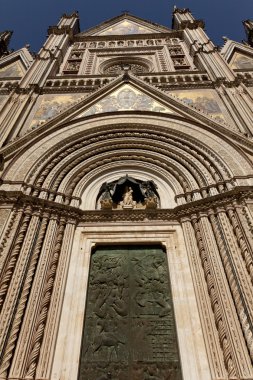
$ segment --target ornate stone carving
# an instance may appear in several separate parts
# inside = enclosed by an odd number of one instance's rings
[[[104,69],[104,74],[111,74],[115,75],[122,74],[123,71],[122,64],[115,64],[113,65],[108,67]],[[136,74],[147,72],[148,70],[146,66],[141,64],[129,62],[130,68],[131,71]]]
[[[30,291],[32,285],[33,279],[37,264],[44,238],[47,226],[48,216],[42,218],[40,230],[33,253],[31,257],[30,264],[19,300],[15,316],[10,329],[7,345],[6,346],[1,360],[0,361],[0,377],[7,378],[8,372],[9,367],[10,367],[13,354],[18,336],[19,331],[22,320],[25,310]]]
[[[100,202],[102,209],[128,209],[157,208],[159,196],[157,192],[157,188],[153,181],[142,181],[126,176],[116,181],[109,183],[104,183],[101,187],[97,199],[101,197]]]
[[[34,331],[32,346],[27,363],[27,367],[25,377],[34,377],[38,360],[45,327],[48,314],[48,310],[50,305],[52,291],[53,291],[55,277],[61,249],[64,232],[66,223],[65,220],[61,220],[59,227],[54,250],[47,275],[40,304],[40,308],[37,320]]]

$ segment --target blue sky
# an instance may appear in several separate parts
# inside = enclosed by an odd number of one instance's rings
[[[16,49],[23,47],[26,44],[31,44],[31,51],[38,51],[45,40],[48,26],[57,24],[58,20],[63,13],[71,13],[75,10],[79,10],[81,29],[84,30],[96,25],[105,20],[122,13],[123,10],[128,10],[130,13],[138,16],[169,27],[171,26],[171,17],[174,3],[180,8],[186,7],[190,8],[195,17],[204,20],[206,24],[206,31],[215,44],[221,45],[223,42],[221,37],[226,36],[232,39],[239,41],[245,38],[244,30],[241,21],[247,19],[253,19],[253,0],[174,0],[173,2],[168,0],[40,0],[0,0],[0,30],[4,30],[9,29],[14,31],[10,47]]]

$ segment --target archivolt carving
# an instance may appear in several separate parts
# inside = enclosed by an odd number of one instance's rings
[[[209,160],[206,156],[206,153],[202,154],[199,150],[196,150],[196,146],[200,146],[200,144],[195,141],[189,141],[192,139],[187,137],[187,141],[180,136],[173,139],[171,135],[165,134],[144,133],[136,132],[132,126],[131,131],[127,132],[123,129],[120,133],[115,127],[113,135],[111,132],[112,138],[124,138],[128,134],[138,138],[146,138],[159,139],[167,144],[170,143],[181,147],[188,150],[188,152],[191,156],[195,156],[199,163],[200,160],[217,182],[221,177],[223,178],[228,178],[232,175],[225,169],[224,165],[219,162],[219,169],[213,166],[218,159],[213,152]],[[46,156],[42,160],[48,160],[49,165],[43,169],[43,176],[36,180],[36,185],[40,186],[43,180],[55,164],[64,158],[64,157],[82,147],[82,145],[86,145],[90,143],[96,143],[100,140],[104,140],[111,137],[110,136],[109,130],[108,133],[96,133],[96,137],[89,136],[90,133],[87,135],[85,141],[82,136],[82,141],[75,141],[76,146],[72,145],[74,142],[69,141],[69,143],[65,142],[65,144],[59,144]],[[210,157],[211,151],[202,146],[201,146],[201,150],[205,149]],[[41,166],[42,161],[39,161],[37,165]],[[31,171],[31,175],[34,176],[35,173],[33,168],[34,174]],[[62,149],[61,153],[58,149]],[[29,183],[32,178],[30,177]]]
[[[189,172],[192,172],[198,183],[198,187],[206,186],[211,183],[212,179],[216,182],[223,178],[230,178],[230,173],[224,171],[224,165],[218,168],[213,166],[215,161],[212,156],[212,161],[187,142],[183,141],[182,136],[176,140],[169,136],[151,133],[141,133],[134,130],[130,132],[122,132],[115,131],[114,133],[102,134],[96,133],[96,137],[93,137],[76,141],[75,145],[69,141],[69,146],[65,143],[64,148],[60,153],[57,149],[47,155],[47,164],[34,184],[39,188],[33,192],[33,196],[38,196],[40,186],[45,188],[53,186],[52,191],[56,191],[60,183],[71,168],[84,159],[83,153],[83,149],[88,152],[91,151],[94,155],[94,147],[96,146],[99,152],[103,145],[107,145],[102,149],[111,149],[110,141],[106,140],[111,137],[115,138],[119,137],[119,142],[124,146],[124,137],[138,138],[139,144],[144,140],[147,150],[153,150],[161,152],[165,152],[171,156],[174,156],[177,161],[188,167]],[[218,188],[219,191],[224,191],[223,186],[219,185]],[[42,161],[39,161],[38,165],[41,166]],[[74,159],[79,153],[79,158]],[[107,144],[102,144],[104,140]],[[60,144],[62,149],[64,144]],[[204,192],[202,196],[207,196]],[[35,174],[33,169],[32,176]],[[158,138],[160,141],[158,144]],[[30,176],[30,180],[33,178]],[[188,189],[184,191],[190,191]]]

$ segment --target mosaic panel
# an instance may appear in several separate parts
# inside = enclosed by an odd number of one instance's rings
[[[188,104],[193,106],[207,113],[212,115],[216,120],[220,122],[224,122],[225,118],[224,116],[225,108],[218,100],[215,92],[210,90],[187,90],[185,91],[177,91],[173,92],[176,96]]]
[[[0,78],[7,77],[21,77],[24,75],[25,71],[20,62],[15,62],[7,66],[0,68]]]
[[[253,69],[253,58],[239,53],[235,53],[230,65],[232,69]]]
[[[30,125],[30,127],[33,127],[38,126],[49,120],[51,118],[55,116],[64,108],[70,107],[75,102],[81,97],[81,94],[70,94],[66,95],[44,95],[40,104],[34,116]]]
[[[98,33],[98,35],[120,35],[137,34],[141,34],[152,33],[155,31],[150,29],[149,29],[130,21],[126,20],[123,21],[105,30],[104,32]]]
[[[173,113],[170,109],[166,107],[149,96],[141,92],[130,85],[126,84],[106,97],[95,104],[80,116],[86,116],[93,115],[98,113],[107,112],[121,111],[126,110],[141,110],[166,113]]]

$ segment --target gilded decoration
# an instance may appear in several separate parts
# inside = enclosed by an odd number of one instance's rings
[[[8,65],[1,68],[0,69],[0,78],[7,77],[22,77],[25,73],[25,71],[21,63],[17,61],[18,62],[13,62],[13,63]]]
[[[156,184],[152,180],[147,181],[143,181],[130,177],[127,174],[125,177],[121,177],[119,180],[108,183],[103,183],[100,189],[97,199],[97,206],[100,202],[101,209],[116,209],[120,210],[141,209],[156,209],[159,204],[159,197]]]
[[[171,110],[155,100],[128,84],[125,84],[117,90],[113,92],[109,95],[95,104],[86,111],[80,116],[87,116],[96,114],[100,113],[109,112],[129,110],[138,110],[158,112],[165,113],[173,113]]]
[[[193,90],[189,91],[188,90],[184,91],[177,91],[173,92],[177,97],[185,102],[189,105],[191,105],[198,109],[199,109],[207,113],[212,115],[217,121],[222,122],[225,120],[223,112],[224,112],[222,104],[220,104],[216,98],[216,94],[212,91],[208,90]]]
[[[235,53],[232,60],[231,61],[230,65],[232,69],[253,69],[253,58],[239,53]]]
[[[80,94],[70,94],[66,95],[44,95],[40,104],[32,120],[30,127],[35,127],[40,125],[47,121],[51,118],[55,116],[64,108],[69,107],[80,98]]]
[[[152,33],[155,31],[154,30],[144,27],[143,26],[128,20],[125,20],[111,27],[100,33],[97,34],[100,35],[118,35],[137,34]]]

